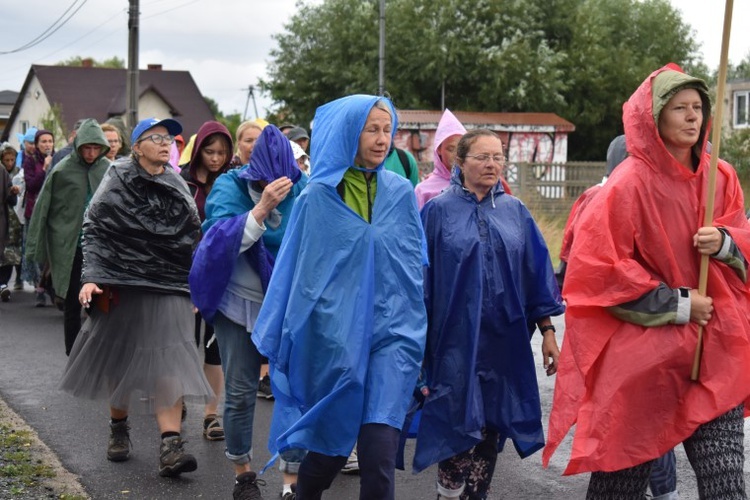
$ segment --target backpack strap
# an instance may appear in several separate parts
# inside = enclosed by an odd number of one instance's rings
[[[410,180],[411,174],[411,166],[409,160],[405,151],[399,148],[394,148],[398,156],[405,173],[405,177]]]

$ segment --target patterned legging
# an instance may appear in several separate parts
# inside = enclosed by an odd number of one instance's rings
[[[487,429],[482,432],[484,440],[474,447],[453,457],[440,462],[438,466],[438,482],[444,489],[457,491],[465,484],[465,488],[459,500],[486,500],[496,463],[498,451],[498,433]]]
[[[696,475],[700,500],[747,500],[743,473],[744,459],[743,404],[699,427],[692,436],[682,443]],[[649,482],[653,461],[630,468],[613,472],[592,472],[586,500],[640,500],[644,498]]]

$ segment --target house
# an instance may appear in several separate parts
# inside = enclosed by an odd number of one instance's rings
[[[11,112],[19,94],[18,92],[8,90],[0,91],[0,134],[4,130],[8,122]]]
[[[566,163],[567,157],[568,135],[576,129],[573,124],[553,113],[466,112],[450,110],[467,130],[485,128],[495,131],[501,139],[506,149],[507,162],[506,175],[508,181],[514,184],[516,180],[515,164],[523,162],[556,163]],[[443,112],[430,110],[398,110],[399,128],[394,139],[394,146],[410,151],[420,164],[422,170],[427,169],[429,173],[433,159],[433,144],[436,130]]]
[[[750,128],[750,79],[727,81],[725,93],[724,129],[730,131],[746,128]]]
[[[51,118],[53,107],[59,107],[63,129],[58,131],[58,144],[66,140],[60,136],[72,129],[73,124],[80,118],[94,118],[101,123],[113,117],[124,117],[126,113],[126,88],[127,70],[93,67],[89,63],[81,67],[32,65],[10,115],[7,127],[3,130],[2,139],[15,141],[16,133],[22,133],[32,126],[41,126],[42,120]],[[147,70],[139,70],[138,115],[141,119],[152,116],[163,118],[174,118],[182,124],[186,137],[196,132],[205,121],[214,119],[213,114],[188,71],[164,71],[160,65],[149,65]]]

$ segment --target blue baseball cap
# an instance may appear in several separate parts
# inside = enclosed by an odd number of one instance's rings
[[[182,130],[182,126],[176,121],[172,119],[164,119],[160,120],[156,118],[147,118],[139,122],[133,130],[131,137],[131,144],[135,144],[140,137],[147,131],[158,126],[164,126],[167,130],[169,134],[175,136],[181,134]]]

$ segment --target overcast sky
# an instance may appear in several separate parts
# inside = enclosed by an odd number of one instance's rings
[[[145,68],[147,64],[162,64],[165,70],[189,70],[203,94],[216,100],[224,113],[244,112],[248,97],[247,87],[265,75],[269,52],[275,45],[272,34],[282,32],[284,25],[295,12],[295,0],[140,0],[140,67]],[[8,0],[2,8],[3,27],[0,36],[0,90],[20,90],[31,64],[52,64],[76,56],[88,56],[100,60],[116,56],[126,60],[128,49],[128,0]],[[670,0],[682,12],[684,20],[692,26],[702,47],[704,60],[710,68],[717,68],[720,56],[724,1]],[[750,31],[738,21],[750,19],[750,1],[734,2],[733,30],[730,42],[729,60],[736,64],[750,51]],[[51,27],[60,27],[45,40],[29,49],[8,53],[33,41]],[[256,93],[257,113],[263,116],[270,100]],[[54,23],[60,18],[64,19],[76,12],[62,27]],[[256,116],[250,100],[248,118]],[[373,68],[373,79],[377,80],[377,68]],[[715,5],[714,10],[707,8],[707,4]]]

